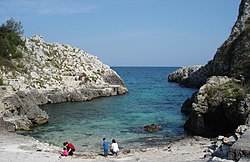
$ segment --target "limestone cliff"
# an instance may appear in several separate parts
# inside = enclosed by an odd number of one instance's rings
[[[241,4],[240,5],[238,18],[232,30],[231,34],[227,40],[224,43],[217,51],[213,59],[212,64],[211,71],[212,75],[226,75],[230,77],[240,77],[240,75],[243,75],[248,81],[250,78],[248,73],[246,72],[250,70],[250,35],[250,1],[248,0],[242,0]]]
[[[43,111],[39,109],[38,105],[50,103],[54,103],[72,101],[87,101],[97,97],[118,95],[126,93],[127,89],[123,81],[117,73],[108,66],[104,64],[96,57],[78,48],[73,47],[69,45],[63,45],[56,43],[46,43],[41,36],[33,36],[31,39],[25,38],[25,48],[22,52],[24,57],[12,60],[12,62],[6,62],[12,66],[1,65],[0,69],[1,79],[3,83],[0,88],[0,115],[3,120],[0,120],[0,125],[8,125],[8,129],[28,129],[34,124],[41,124],[48,121],[48,115]],[[14,128],[13,127],[5,122],[13,123]]]
[[[241,124],[248,124],[250,111],[250,101],[249,96],[250,88],[250,73],[249,75],[250,67],[250,0],[242,0],[240,5],[238,18],[229,37],[217,51],[213,59],[209,63],[186,75],[180,76],[176,75],[178,71],[187,71],[187,67],[179,70],[170,75],[169,81],[175,81],[177,76],[182,78],[180,82],[182,85],[190,87],[200,87],[199,91],[197,92],[183,104],[182,111],[188,113],[189,117],[184,127],[188,131],[194,134],[206,136],[215,136],[219,134],[226,134],[232,132]],[[183,74],[179,72],[178,74]]]
[[[239,14],[236,22],[229,37],[217,51],[213,59],[201,68],[194,71],[187,76],[183,76],[184,79],[181,80],[181,84],[188,87],[200,87],[205,84],[207,79],[212,76],[226,76],[238,78],[243,77],[248,80],[250,79],[248,72],[250,68],[250,53],[249,55],[250,47],[250,32],[249,28],[250,20],[249,21],[250,13],[250,0],[242,0],[239,9]],[[175,81],[177,80],[172,78],[169,78],[169,81]],[[184,67],[182,70],[186,71],[187,67]],[[172,75],[176,73],[175,71]]]

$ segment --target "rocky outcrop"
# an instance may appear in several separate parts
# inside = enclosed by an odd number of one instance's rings
[[[70,87],[107,87],[110,85],[114,85],[122,87],[126,87],[125,86],[122,80],[115,71],[114,71],[108,66],[104,64],[95,56],[91,55],[84,51],[69,45],[63,45],[56,43],[49,43],[45,42],[41,36],[34,36],[30,39],[26,38],[25,43],[26,48],[23,52],[23,58],[19,59],[13,60],[13,66],[17,68],[11,70],[7,70],[4,66],[0,67],[0,74],[2,75],[1,79],[3,80],[4,85],[9,86],[11,91],[25,90],[30,89],[47,90],[64,89]]]
[[[127,92],[127,89],[123,81],[117,73],[108,66],[104,64],[96,57],[84,51],[69,45],[63,45],[56,43],[46,43],[41,36],[33,36],[31,39],[25,38],[25,44],[26,48],[23,51],[23,58],[14,60],[12,60],[12,67],[16,67],[13,69],[9,69],[9,67],[3,66],[0,67],[1,81],[2,79],[4,85],[0,89],[0,116],[2,125],[6,125],[10,128],[8,123],[13,124],[15,129],[27,129],[36,124],[42,124],[48,122],[48,115],[37,106],[49,103],[55,103],[73,101],[87,101],[99,97],[119,95]]]
[[[216,136],[220,134],[226,134],[232,132],[240,125],[244,125],[248,120],[248,116],[250,112],[250,97],[242,86],[240,82],[236,80],[229,78],[225,76],[217,77],[213,76],[208,80],[206,84],[201,87],[198,92],[195,96],[192,105],[191,110],[191,114],[188,119],[184,126],[185,129],[190,132],[197,135],[208,136]]]
[[[172,80],[180,83],[185,86],[190,87],[199,87],[206,83],[207,79],[212,76],[226,76],[231,77],[240,78],[244,77],[246,80],[250,80],[250,76],[248,72],[250,69],[250,56],[249,52],[250,46],[250,26],[249,28],[250,22],[249,18],[250,16],[250,0],[242,0],[240,5],[238,18],[235,24],[229,37],[217,51],[213,59],[214,60],[209,61],[206,65],[196,69],[194,66],[195,70],[188,75],[184,74],[181,78],[185,79],[178,79]],[[185,71],[185,67],[182,71]],[[173,73],[178,73],[177,71]],[[177,70],[180,71],[182,70]]]
[[[200,69],[200,68],[204,66],[202,65],[195,65],[197,66],[193,66],[183,67],[169,74],[168,79],[168,81],[173,82],[177,82],[181,84],[184,84],[186,86],[193,86],[185,83],[188,81],[186,81],[189,76]]]
[[[46,99],[44,95],[42,95],[37,91],[32,90],[34,91],[32,91],[27,92],[23,91],[18,91],[17,93],[7,96],[3,97],[0,101],[2,106],[3,106],[4,111],[1,112],[2,118],[5,122],[7,122],[12,123],[15,127],[16,131],[18,129],[28,130],[32,125],[37,124],[42,124],[47,122],[48,121],[48,117],[47,113],[41,110],[38,106],[39,105],[44,104],[46,103]]]
[[[238,161],[239,159],[240,161],[241,157],[246,157],[250,158],[250,147],[249,143],[250,139],[250,129],[248,128],[244,133],[238,140],[237,143],[236,141],[232,147],[231,146],[228,154],[228,158],[234,160]]]
[[[246,22],[249,21],[250,13],[250,1],[248,0],[242,0],[240,5],[239,8],[239,12],[237,20],[234,25],[232,29],[231,36],[230,34],[229,40],[233,40],[241,33],[246,29],[247,25],[250,22]]]
[[[186,100],[182,107],[182,111],[190,116],[184,126],[185,130],[195,135],[208,136],[206,137],[216,136],[222,134],[232,134],[236,128],[240,125],[248,124],[250,116],[250,96],[249,92],[250,82],[250,73],[249,75],[250,67],[250,0],[242,0],[240,5],[238,18],[229,37],[217,51],[213,59],[203,66],[193,71],[187,75],[185,74],[181,74],[185,77],[177,77],[182,78],[173,80],[187,87],[196,87],[201,89],[190,98]],[[243,156],[249,156],[249,133],[246,133],[232,146],[232,150],[229,156],[231,159],[238,160]],[[216,150],[215,154],[220,154],[224,156],[229,150],[229,146],[223,146],[218,150]],[[179,71],[186,71],[184,70],[179,70],[173,74]]]
[[[197,70],[191,73],[188,77],[183,80],[180,84],[186,87],[193,87],[198,88],[205,84],[207,80],[210,76],[212,76],[210,71],[211,63],[210,61],[209,63],[203,66]]]
[[[186,87],[193,87],[198,88],[205,84],[208,77],[212,76],[211,70],[212,62],[211,60],[208,64],[204,65],[198,65],[186,67],[183,67],[169,74],[168,79],[168,81],[172,82],[176,82]]]
[[[250,96],[249,92],[250,80],[250,73],[249,75],[250,67],[250,0],[242,0],[240,6],[238,19],[237,20],[228,39],[224,43],[217,51],[212,61],[211,61],[206,65],[191,73],[188,77],[181,81],[184,86],[200,87],[199,91],[184,103],[181,111],[190,115],[184,126],[185,129],[192,134],[206,136],[208,137],[215,136],[222,134],[226,135],[229,134],[233,134],[234,131],[240,125],[248,125],[250,117]],[[234,140],[231,144],[225,143],[213,150],[213,155],[238,161],[241,157],[250,157],[249,138],[250,134],[248,129],[241,137],[241,131],[236,130],[235,139],[239,139],[236,143]]]
[[[211,158],[207,160],[210,161],[240,161],[238,160],[243,161],[242,155],[245,155],[245,157],[249,156],[249,145],[247,140],[249,137],[249,133],[248,126],[244,125],[240,125],[235,131],[235,132],[227,136],[225,136],[221,135],[217,137],[218,138],[211,143],[214,144],[210,146],[208,150],[211,154],[212,155],[206,154],[206,157],[210,157]],[[247,134],[247,139],[246,138],[245,138]],[[247,149],[242,149],[242,148],[246,148]],[[241,145],[240,146],[240,147],[237,146]]]
[[[172,73],[175,74],[181,74],[182,77],[178,76],[179,79],[174,80],[187,87],[200,87],[198,93],[193,95],[191,98],[186,100],[182,107],[182,111],[190,115],[189,120],[184,124],[185,129],[194,134],[206,136],[213,135],[211,136],[217,135],[220,133],[232,132],[238,125],[247,123],[249,111],[249,89],[250,73],[249,75],[250,67],[250,0],[242,0],[240,5],[238,18],[229,37],[217,51],[213,60],[208,62],[209,63],[199,68],[194,67],[192,72],[184,74],[185,68]]]

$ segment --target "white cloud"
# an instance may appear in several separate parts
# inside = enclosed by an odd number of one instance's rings
[[[83,1],[77,0],[27,0],[1,0],[0,3],[0,13],[14,13],[12,12],[19,14],[35,14],[48,15],[53,14],[66,15],[73,14],[90,13],[97,12],[99,8],[94,5],[84,4]]]

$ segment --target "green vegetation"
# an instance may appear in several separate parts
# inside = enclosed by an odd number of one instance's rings
[[[7,72],[10,71],[14,71],[12,70],[17,71],[18,71],[18,67],[10,60],[4,58],[0,56],[0,65],[5,67],[5,71]]]
[[[249,93],[249,89],[247,84],[243,85],[244,84],[237,83],[233,81],[229,81],[229,82],[211,88],[208,93],[208,97],[211,98],[220,93],[221,94],[226,98],[231,99],[241,100]]]
[[[18,58],[22,57],[22,53],[19,49],[18,51],[18,46],[24,47],[24,42],[21,38],[22,35],[24,31],[23,31],[22,27],[21,22],[17,22],[12,18],[8,20],[7,19],[6,23],[2,24],[2,26],[0,26],[0,57],[10,60],[14,58]]]
[[[93,76],[91,76],[92,81],[96,82],[97,81],[97,77]]]
[[[87,75],[84,79],[84,82],[86,82],[84,83],[91,82],[91,80]]]
[[[56,56],[57,55],[57,51],[55,50],[51,50],[48,54],[47,52],[47,56],[52,57],[52,56]]]
[[[12,60],[13,59],[23,58],[22,57],[22,51],[20,50],[24,49],[25,43],[22,39],[21,37],[24,31],[23,31],[22,27],[21,22],[17,22],[12,18],[8,20],[5,23],[0,26],[0,63],[1,67],[0,68],[6,72],[13,71],[20,71],[18,67]]]
[[[4,85],[3,80],[4,79],[0,78],[0,86]]]
[[[51,65],[59,69],[60,69],[60,67],[59,63],[55,60],[53,60],[55,59],[51,60]]]

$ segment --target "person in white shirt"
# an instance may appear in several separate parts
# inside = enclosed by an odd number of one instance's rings
[[[117,155],[118,155],[119,148],[117,143],[115,139],[113,139],[111,145],[111,149],[110,150],[114,156],[114,154]]]

